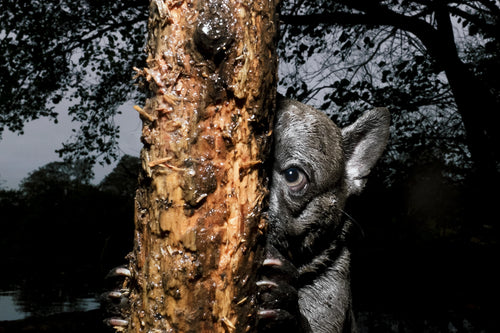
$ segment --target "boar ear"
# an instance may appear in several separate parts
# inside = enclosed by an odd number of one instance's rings
[[[390,116],[389,111],[385,108],[376,108],[367,112],[351,125],[342,129],[343,143],[343,147],[345,154],[345,175],[348,188],[348,195],[353,194],[357,194],[361,192],[366,182],[366,178],[385,148],[389,135]]]

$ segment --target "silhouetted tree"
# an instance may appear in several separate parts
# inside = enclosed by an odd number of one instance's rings
[[[56,105],[64,103],[74,121],[80,122],[80,129],[58,152],[73,160],[85,158],[91,161],[110,162],[118,156],[116,141],[119,131],[113,121],[118,107],[126,101],[137,97],[137,92],[132,83],[132,67],[143,65],[145,58],[142,49],[144,44],[147,13],[147,1],[122,0],[113,2],[84,0],[72,1],[28,1],[6,0],[1,2],[0,19],[0,51],[3,60],[0,66],[0,107],[4,110],[0,114],[0,135],[5,128],[20,134],[26,122],[45,116],[57,123],[57,113],[53,110]]]
[[[491,175],[498,165],[498,131],[494,127],[498,122],[499,84],[499,49],[498,26],[500,9],[498,3],[487,0],[475,1],[328,1],[289,1],[283,2],[282,19],[285,23],[281,46],[282,70],[282,85],[288,94],[302,100],[317,98],[313,103],[341,114],[339,122],[345,122],[359,110],[374,104],[391,106],[395,124],[393,157],[405,159],[411,146],[434,145],[450,167],[469,166],[468,148],[472,154],[477,166]],[[139,94],[131,84],[131,67],[143,65],[147,2],[125,0],[110,2],[87,1],[23,1],[5,0],[0,13],[0,44],[4,61],[0,66],[0,105],[4,111],[0,117],[0,128],[20,132],[27,121],[46,116],[57,121],[54,105],[71,100],[69,111],[74,120],[81,122],[81,127],[59,152],[67,157],[109,162],[118,156],[116,144],[118,130],[113,122],[118,106],[128,99],[139,99]]]
[[[129,155],[124,155],[113,170],[99,183],[99,188],[104,191],[108,191],[118,196],[133,197],[137,188],[137,183],[140,167],[140,159]]]
[[[2,214],[0,221],[0,253],[5,264],[9,267],[0,279],[0,287],[21,291],[16,298],[24,312],[40,315],[61,311],[68,302],[78,307],[80,303],[76,298],[91,297],[102,285],[104,276],[111,268],[123,263],[125,256],[132,246],[133,228],[133,199],[134,191],[130,190],[125,195],[113,190],[104,190],[89,183],[89,173],[84,171],[86,163],[51,162],[39,168],[23,179],[19,190],[0,190],[0,210]],[[133,164],[138,160],[125,156],[105,183],[112,189],[131,188],[137,183],[137,176],[124,175],[121,171],[123,164]]]
[[[447,148],[443,153],[448,155],[446,159],[461,157],[464,162],[464,146],[448,143],[456,138],[463,138],[472,155],[476,167],[491,177],[497,174],[499,159],[499,132],[496,128],[499,118],[500,101],[498,77],[499,71],[499,28],[500,8],[498,2],[488,1],[365,1],[306,1],[285,1],[282,18],[287,27],[283,57],[285,63],[294,66],[308,65],[307,75],[291,71],[282,81],[289,95],[295,95],[302,99],[316,96],[325,98],[324,109],[335,103],[339,111],[374,104],[389,105],[395,114],[395,121],[398,138],[421,132],[409,143],[419,145],[429,136],[436,140],[435,148],[444,143]],[[410,144],[399,141],[406,148],[411,148]]]
[[[67,191],[75,188],[81,185],[88,185],[93,176],[90,164],[83,161],[75,161],[71,162],[51,162],[39,168],[32,172],[25,178],[21,181],[20,188],[26,196],[34,196],[45,195],[53,191]]]

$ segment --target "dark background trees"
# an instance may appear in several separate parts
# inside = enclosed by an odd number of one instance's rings
[[[320,108],[341,124],[349,123],[364,110],[373,106],[388,106],[392,115],[391,142],[382,162],[371,177],[365,193],[351,202],[349,211],[360,225],[365,237],[357,243],[359,249],[353,275],[357,301],[362,309],[403,313],[402,317],[434,316],[441,321],[463,313],[491,328],[491,314],[499,309],[493,302],[499,295],[494,253],[498,250],[498,219],[493,218],[498,200],[499,137],[500,41],[499,37],[500,3],[491,0],[469,1],[317,1],[283,1],[280,49],[280,92]],[[147,1],[22,1],[4,0],[0,12],[0,48],[4,61],[0,65],[0,128],[22,133],[25,122],[46,116],[56,121],[55,104],[68,105],[69,114],[82,125],[59,151],[69,160],[86,160],[83,164],[111,161],[119,155],[116,144],[118,130],[112,121],[117,108],[127,100],[144,100],[132,83],[132,66],[142,67],[145,59],[143,48],[146,33]],[[22,238],[25,225],[14,216],[23,209],[23,191],[6,191],[1,203],[8,206],[5,230]],[[70,173],[67,181],[82,191],[96,191],[87,178]],[[36,197],[48,207],[64,201],[88,200],[63,195],[46,203],[48,195]],[[46,193],[43,184],[51,182],[41,179],[23,183],[33,193]],[[117,195],[131,189],[104,183],[100,190],[109,189]],[[29,253],[19,243],[8,254]],[[56,163],[39,176],[65,169]],[[87,210],[81,217],[93,221],[97,218]],[[107,226],[109,233],[122,232],[121,228]],[[95,263],[96,257],[90,256],[87,263]],[[103,215],[115,222],[116,216]],[[98,201],[86,205],[99,207]],[[71,181],[79,178],[78,187]]]
[[[108,163],[120,156],[117,147],[118,129],[112,120],[118,111],[118,107],[126,101],[139,99],[132,78],[132,66],[142,66],[145,60],[143,49],[146,33],[147,1],[116,1],[111,3],[102,1],[24,1],[2,0],[0,15],[0,47],[4,61],[0,64],[0,106],[2,110],[0,117],[0,136],[4,128],[22,134],[24,123],[46,116],[57,123],[57,114],[54,109],[60,102],[69,105],[68,112],[74,121],[80,124],[74,135],[63,144],[58,152],[68,158],[86,159],[92,162]]]
[[[392,138],[385,160],[386,171],[379,174],[392,182],[410,182],[412,178],[432,172],[441,176],[437,179],[447,187],[459,185],[462,199],[460,228],[467,236],[488,233],[498,235],[498,226],[490,230],[498,196],[487,188],[499,186],[499,132],[496,126],[500,115],[499,68],[499,30],[500,11],[499,2],[487,1],[295,1],[285,2],[282,17],[284,22],[282,43],[284,70],[280,80],[288,95],[297,97],[333,113],[333,118],[344,124],[360,110],[379,105],[388,105],[393,117]]]
[[[287,95],[313,104],[335,115],[342,124],[354,118],[357,112],[373,105],[385,105],[391,108],[394,120],[393,159],[408,160],[406,152],[421,146],[440,147],[438,154],[446,156],[446,165],[456,170],[473,167],[491,176],[498,172],[498,132],[493,124],[498,123],[499,95],[499,40],[498,36],[499,6],[495,1],[313,1],[283,1],[281,53],[281,91]],[[2,1],[0,42],[4,61],[0,66],[2,80],[0,84],[0,132],[7,129],[21,134],[25,123],[43,116],[58,121],[54,106],[62,103],[68,106],[69,113],[80,126],[58,151],[63,156],[107,163],[118,157],[117,142],[119,131],[113,121],[120,105],[127,101],[142,98],[132,83],[132,67],[143,67],[145,59],[143,49],[146,31],[147,1],[117,1],[112,4],[98,1]]]
[[[336,79],[319,82],[313,80],[302,85],[293,84],[290,94],[294,94],[293,87],[300,87],[299,96],[304,97],[320,93],[327,102],[333,102],[342,109],[346,104],[364,102],[370,104],[378,103],[394,106],[403,113],[427,106],[432,106],[451,111],[456,110],[460,116],[465,132],[465,141],[477,168],[488,172],[497,171],[499,155],[498,146],[498,131],[493,124],[499,122],[499,86],[495,78],[499,70],[498,54],[499,50],[498,39],[500,8],[495,1],[358,1],[324,1],[316,2],[301,1],[285,3],[284,9],[285,35],[291,37],[292,44],[286,39],[287,49],[292,53],[286,58],[299,64],[317,52],[336,55],[337,64],[329,62],[319,65],[317,72],[334,72]]]
[[[0,210],[2,214],[0,225],[2,232],[0,238],[0,251],[5,270],[0,279],[0,290],[19,290],[18,303],[23,312],[34,315],[48,314],[60,311],[69,305],[75,310],[82,306],[78,299],[93,297],[102,291],[103,278],[111,268],[123,264],[124,258],[132,246],[133,230],[133,199],[139,167],[139,158],[125,155],[120,161],[113,171],[98,185],[91,184],[83,163],[52,162],[34,171],[23,180],[18,190],[0,189]]]

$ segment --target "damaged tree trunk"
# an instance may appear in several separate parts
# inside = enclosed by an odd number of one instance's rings
[[[131,279],[126,284],[131,289],[128,332],[255,332],[256,312],[255,292],[256,272],[262,253],[262,241],[266,223],[261,213],[266,203],[267,195],[264,162],[270,150],[270,138],[276,93],[277,58],[275,48],[277,28],[276,0],[239,1],[235,0],[151,0],[150,7],[147,68],[137,71],[145,79],[151,93],[143,108],[136,107],[143,120],[142,174],[136,197],[136,213],[135,246],[130,258]]]

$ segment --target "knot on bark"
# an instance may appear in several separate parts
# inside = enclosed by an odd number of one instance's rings
[[[228,5],[223,1],[211,1],[206,3],[200,13],[197,26],[194,35],[194,42],[200,53],[208,60],[213,60],[215,64],[221,63],[231,46],[234,40],[233,32],[234,20],[233,14],[230,10]]]

